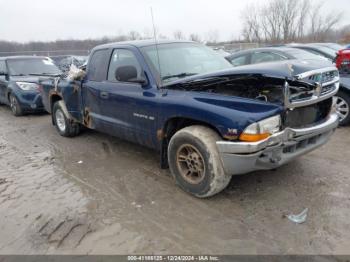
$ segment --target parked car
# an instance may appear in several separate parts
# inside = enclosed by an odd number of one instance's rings
[[[240,51],[225,57],[233,66],[240,66],[245,65],[262,63],[276,61],[280,61],[296,59],[309,60],[327,60],[322,57],[303,50],[282,46],[277,47],[270,47],[250,49],[242,51]]]
[[[50,57],[54,62],[59,69],[60,69],[66,76],[69,71],[72,64],[79,68],[80,67],[85,64],[88,58],[87,56],[81,56],[67,55],[64,55],[60,56],[52,56]]]
[[[61,71],[46,57],[20,56],[15,57],[0,57],[0,103],[10,105],[12,112],[15,116],[19,116],[25,113],[42,111],[44,110],[39,90],[40,84],[39,85],[40,79],[44,79],[48,77],[57,76],[61,74]]]
[[[325,60],[327,59],[311,52],[308,52],[304,50],[296,48],[292,48],[283,46],[278,47],[258,48],[235,53],[225,58],[235,66],[238,66],[276,61],[295,59],[298,59],[303,61],[318,60]],[[338,94],[334,98],[336,102],[336,109],[340,117],[340,125],[348,125],[350,122],[350,115],[349,111],[350,105],[350,79],[348,75],[341,75],[340,82],[340,88]],[[328,62],[331,67],[332,63],[328,60]]]
[[[338,50],[336,50],[327,46],[318,44],[290,44],[289,47],[301,49],[312,53],[318,55],[322,56],[328,59],[334,63]]]
[[[347,47],[336,43],[313,43],[316,45],[323,46],[327,47],[336,51],[342,50],[346,48]]]
[[[338,91],[339,77],[337,69],[324,61],[304,63],[294,60],[233,68],[229,62],[209,48],[195,42],[179,42],[163,41],[155,45],[153,41],[135,41],[97,46],[88,60],[86,75],[81,82],[77,80],[43,81],[42,97],[45,108],[52,113],[52,121],[60,135],[70,137],[78,135],[82,126],[106,133],[158,150],[163,168],[169,167],[178,185],[184,190],[198,197],[209,197],[223,190],[228,184],[232,175],[243,174],[256,170],[274,169],[326,143],[338,125],[338,115],[332,112],[332,96]],[[323,81],[318,81],[321,74]]]

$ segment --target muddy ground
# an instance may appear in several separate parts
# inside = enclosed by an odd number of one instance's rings
[[[184,193],[176,186],[168,171],[158,168],[158,155],[154,152],[94,131],[87,131],[78,137],[71,139],[60,137],[51,124],[49,115],[13,117],[7,107],[1,106],[0,114],[0,254],[161,254],[349,254],[350,237],[350,127],[338,129],[331,142],[322,148],[275,171],[259,172],[233,178],[229,186],[223,193],[206,200],[197,199]],[[309,207],[307,222],[298,226],[285,218],[285,214],[298,213]]]

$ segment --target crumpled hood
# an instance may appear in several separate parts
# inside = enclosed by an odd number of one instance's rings
[[[324,60],[285,60],[287,61],[282,61],[265,63],[234,67],[232,69],[228,69],[220,71],[213,72],[205,74],[200,74],[176,80],[164,85],[164,87],[175,85],[198,80],[207,78],[218,77],[222,77],[236,75],[258,75],[285,79],[294,80],[296,75],[310,71],[316,70],[329,67],[334,67],[335,71],[336,69],[331,62]]]

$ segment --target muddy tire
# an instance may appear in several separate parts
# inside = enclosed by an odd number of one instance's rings
[[[56,102],[53,107],[52,113],[53,121],[57,130],[61,136],[68,137],[72,137],[77,136],[80,132],[80,127],[78,123],[75,123],[67,118],[64,113],[64,111],[61,107],[59,103],[60,102]]]
[[[340,118],[340,125],[343,126],[350,124],[350,94],[342,91],[339,91],[335,97],[334,95],[336,110],[337,111]]]
[[[215,143],[220,139],[219,135],[211,129],[203,126],[191,126],[180,130],[171,138],[168,148],[168,159],[170,170],[180,188],[196,197],[203,198],[212,196],[222,191],[229,183],[232,176],[225,174],[223,166]]]
[[[23,115],[23,111],[22,108],[19,103],[18,100],[15,95],[11,93],[10,95],[9,93],[9,100],[11,111],[14,116],[21,116]]]

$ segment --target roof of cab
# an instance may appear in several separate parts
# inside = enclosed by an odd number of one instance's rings
[[[125,41],[117,42],[101,45],[98,46],[93,49],[96,49],[115,48],[122,46],[133,46],[138,48],[155,45],[156,43],[154,39],[149,39],[151,40],[143,40]],[[158,40],[157,43],[159,45],[177,43],[196,43],[192,41],[178,40]]]

